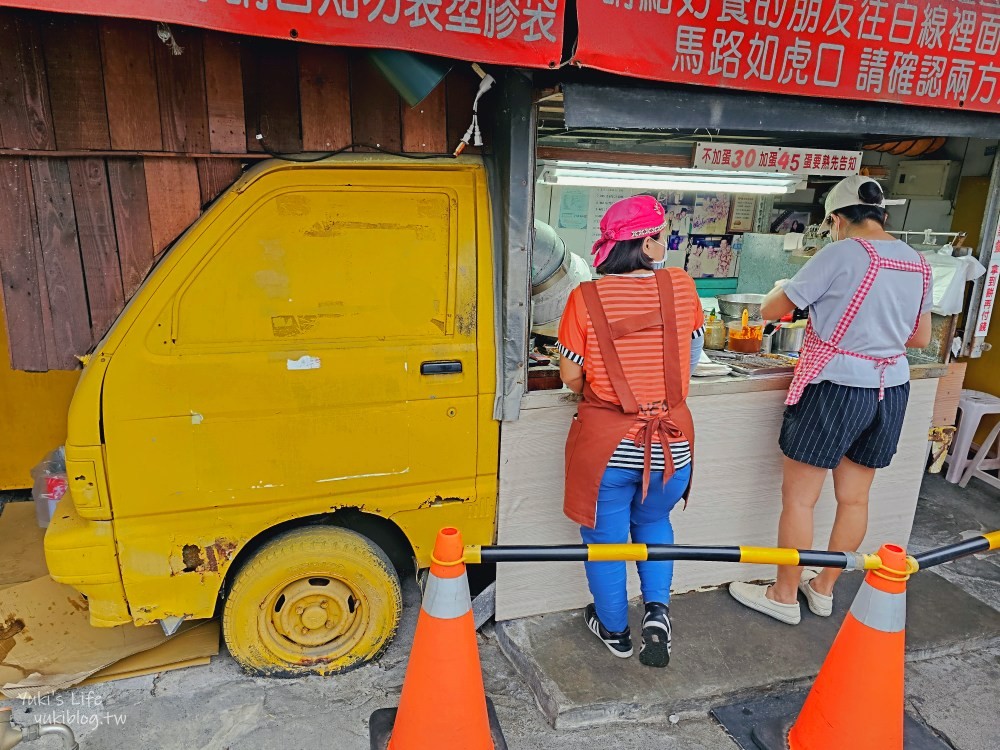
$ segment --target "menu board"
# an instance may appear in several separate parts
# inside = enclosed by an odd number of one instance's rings
[[[730,232],[752,232],[754,227],[754,223],[757,207],[757,200],[756,196],[738,195],[733,198],[731,213],[728,228]]]
[[[697,142],[694,149],[693,167],[700,169],[734,171],[746,170],[799,175],[822,175],[843,176],[858,174],[862,163],[863,152],[825,149],[809,149],[778,146],[752,146],[733,143],[709,143]]]

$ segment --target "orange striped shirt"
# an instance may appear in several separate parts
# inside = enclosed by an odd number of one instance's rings
[[[652,414],[666,411],[666,391],[663,368],[663,336],[661,327],[654,327],[635,332],[616,340],[615,345],[624,372],[642,412]],[[582,365],[588,383],[597,397],[616,404],[621,404],[612,386],[580,288],[571,292],[560,324],[559,342],[565,356]],[[659,308],[660,303],[656,280],[651,276],[607,276],[597,281],[597,290],[610,323]],[[690,360],[692,336],[704,325],[704,315],[693,279],[682,269],[670,268],[659,273],[670,273],[673,282],[676,329],[679,348],[678,371],[682,380],[682,393],[687,396],[690,379]],[[628,437],[634,437],[639,428],[638,423]]]

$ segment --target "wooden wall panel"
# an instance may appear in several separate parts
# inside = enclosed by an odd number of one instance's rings
[[[358,56],[351,59],[351,78],[352,124],[355,143],[376,146],[384,150],[399,152],[402,148],[400,107],[401,99],[395,90],[367,58]]]
[[[352,141],[350,69],[347,53],[343,50],[317,45],[304,45],[299,48],[299,64],[303,151],[334,151],[350,146]]]
[[[447,100],[447,117],[448,139],[451,150],[457,147],[463,136],[471,123],[473,113],[472,109],[480,81],[475,73],[471,69],[464,66],[459,66],[451,71],[445,79],[445,84]],[[480,149],[470,144],[465,154],[479,153]],[[487,123],[487,118],[480,117],[481,131]],[[495,91],[488,96],[497,96]]]
[[[50,316],[47,327],[51,329],[51,336],[47,335],[47,361],[49,369],[75,369],[78,363],[76,357],[89,349],[93,340],[87,294],[85,286],[74,203],[72,195],[69,164],[64,159],[36,158],[31,160],[31,173],[39,237],[45,289]]]
[[[0,11],[0,140],[6,148],[50,149],[55,147],[55,141],[45,65],[38,25],[11,11]]]
[[[207,106],[209,125],[211,150],[215,152],[232,153],[243,153],[246,149],[246,131],[240,45],[239,37],[215,32],[204,32],[204,56]]]
[[[123,306],[125,299],[105,160],[97,158],[70,160],[70,176],[91,316],[91,326],[95,341],[103,336]]]
[[[62,150],[106,150],[110,148],[110,140],[97,21],[89,17],[61,16],[53,15],[43,24],[42,33],[54,127],[57,147]]]
[[[52,308],[49,296],[43,253],[44,249],[41,243],[42,238],[39,233],[39,228],[37,224],[34,230],[38,243],[37,250],[35,254],[37,286],[37,295],[40,305],[46,356],[46,369],[51,369],[58,356],[55,351],[56,347]],[[29,180],[32,188],[33,204],[39,199],[34,190],[34,183],[31,173],[33,172],[32,165],[33,160],[29,160]],[[36,219],[37,215],[36,205],[30,207],[35,210],[32,217]]]
[[[446,90],[444,86],[439,86],[415,107],[411,108],[404,102],[402,106],[402,146],[404,152],[423,153],[444,153],[454,149],[448,147],[448,136],[446,116]]]
[[[160,44],[152,23],[118,19],[103,19],[100,24],[100,30],[105,91],[110,132],[111,148],[117,150],[159,150],[163,149],[158,92],[153,49],[154,42]]]
[[[42,306],[39,294],[38,273],[39,246],[33,214],[33,197],[28,160],[24,158],[0,158],[0,192],[5,197],[0,202],[0,279],[6,320],[12,334],[9,341],[9,353],[12,367],[19,370],[42,371],[48,369]]]
[[[939,379],[932,422],[932,427],[955,426],[959,402],[965,379],[968,362],[953,362],[948,367],[948,375]]]
[[[154,261],[154,251],[144,166],[141,158],[125,159],[112,158],[107,160],[109,185],[121,271],[124,296],[126,300],[132,296],[145,278]]]
[[[242,173],[242,162],[237,159],[203,158],[197,160],[197,166],[201,200],[201,205],[206,206],[237,180]]]
[[[248,151],[262,151],[255,137],[258,132],[264,134],[266,148],[279,153],[291,153],[302,151],[302,138],[299,91],[299,76],[296,44],[267,39],[257,39],[243,43],[242,56],[247,145]]]
[[[154,254],[158,255],[165,249],[199,216],[201,203],[198,171],[194,159],[160,158],[147,158],[144,162]]]
[[[183,50],[181,54],[174,54],[171,46],[161,43],[154,44],[158,84],[163,145],[165,151],[196,153],[207,153],[210,149],[209,126],[206,91],[202,33],[199,29],[176,26],[171,26],[176,41]]]
[[[144,278],[153,260],[199,216],[200,211],[239,177],[244,164],[263,150],[254,136],[263,131],[268,148],[279,152],[334,151],[359,142],[391,151],[449,153],[469,124],[478,78],[465,66],[456,66],[443,85],[416,109],[407,109],[393,88],[362,54],[326,46],[244,37],[177,26],[170,27],[182,52],[177,56],[157,38],[155,23],[0,9],[0,147],[60,152],[59,158],[11,156],[3,164],[3,196],[0,208],[0,262],[14,367],[32,370],[75,366],[75,357],[103,332]],[[121,157],[92,158],[91,151],[122,152]],[[165,155],[140,157],[134,152],[161,152]]]

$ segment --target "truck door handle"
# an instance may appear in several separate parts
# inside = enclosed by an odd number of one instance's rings
[[[430,361],[422,363],[420,371],[422,375],[460,374],[463,370],[463,366],[461,361]]]

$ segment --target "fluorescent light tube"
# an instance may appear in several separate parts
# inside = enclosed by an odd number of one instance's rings
[[[551,174],[543,174],[542,180],[543,184],[582,187],[599,187],[688,191],[696,190],[742,194],[787,194],[795,191],[795,183],[754,181],[719,178],[711,181],[706,179],[688,180],[673,176],[655,177],[636,177],[612,176],[609,172],[609,176],[573,175],[560,176]]]
[[[697,190],[743,194],[786,194],[795,192],[802,180],[798,176],[780,173],[752,172],[726,172],[710,170],[692,169],[660,168],[642,165],[611,165],[582,162],[549,162],[543,164],[539,182],[550,185],[668,190]]]

